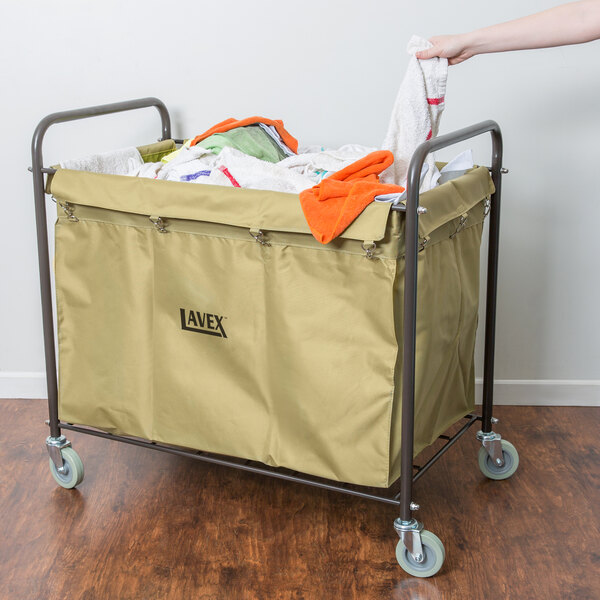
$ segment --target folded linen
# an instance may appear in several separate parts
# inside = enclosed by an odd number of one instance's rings
[[[285,156],[291,156],[295,154],[283,141],[281,137],[274,126],[262,123],[258,123],[258,126],[266,132],[283,152]]]

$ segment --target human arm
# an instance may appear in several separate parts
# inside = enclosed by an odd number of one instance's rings
[[[426,59],[437,57],[448,58],[449,64],[457,64],[477,54],[558,46],[588,42],[600,38],[600,0],[581,0],[576,2],[565,4],[525,17],[462,34],[436,36],[430,39],[432,48],[416,53],[417,58]]]

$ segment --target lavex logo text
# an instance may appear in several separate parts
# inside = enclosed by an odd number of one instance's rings
[[[191,331],[219,337],[227,338],[227,336],[222,322],[225,317],[213,314],[206,313],[180,308],[181,326],[182,330]]]

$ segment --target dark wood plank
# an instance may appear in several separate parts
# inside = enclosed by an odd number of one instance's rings
[[[600,471],[597,408],[565,408],[497,407],[501,422],[497,429],[518,447],[521,458],[520,469],[512,479],[496,483],[482,477],[476,464],[477,444],[472,430],[416,484],[414,499],[422,505],[418,517],[445,542],[447,560],[437,577],[425,581],[407,576],[395,562],[394,507],[221,468],[170,455],[67,432],[85,464],[86,478],[78,490],[68,491],[56,486],[50,475],[44,442],[46,407],[43,401],[13,400],[0,402],[2,429],[0,449],[0,599],[117,599],[122,600],[241,599],[444,599],[448,598],[535,599],[600,599]]]

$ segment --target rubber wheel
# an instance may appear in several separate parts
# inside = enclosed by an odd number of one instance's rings
[[[502,438],[501,443],[504,464],[501,468],[494,463],[484,447],[479,448],[478,461],[481,472],[487,477],[494,480],[500,480],[507,479],[515,473],[519,464],[519,456],[515,447],[507,441]]]
[[[82,482],[84,477],[84,469],[83,464],[77,452],[70,447],[66,447],[61,452],[64,463],[64,473],[59,473],[52,459],[49,459],[50,469],[54,480],[62,487],[68,489],[74,488]]]
[[[411,575],[424,578],[434,576],[441,568],[445,559],[445,550],[442,542],[436,535],[424,529],[421,533],[421,538],[424,555],[424,559],[422,563],[417,563],[408,551],[401,540],[397,543],[396,552],[397,560],[402,569]]]

